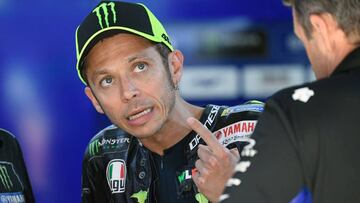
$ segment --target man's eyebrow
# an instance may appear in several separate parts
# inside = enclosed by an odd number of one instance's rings
[[[92,77],[93,82],[99,75],[103,75],[107,73],[107,71],[103,68],[98,68],[94,71],[94,75],[93,73]]]
[[[154,60],[153,58],[145,55],[140,55],[138,56],[133,56],[128,59],[128,62],[129,64],[137,60],[144,60],[153,62]]]
[[[134,61],[139,58],[143,58],[138,56],[137,56],[133,56],[128,59],[128,63],[130,63]]]
[[[99,75],[107,73],[107,71],[103,68],[99,67],[101,68],[97,68],[94,72],[94,75]]]
[[[128,63],[130,63],[138,59],[148,59],[153,60],[151,56],[150,58],[145,51],[146,50],[143,50],[139,52],[134,55],[129,57],[128,59]]]

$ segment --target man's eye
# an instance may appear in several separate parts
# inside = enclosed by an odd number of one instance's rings
[[[146,70],[147,69],[147,65],[144,63],[139,63],[137,64],[136,65],[134,71],[136,72],[140,72]]]
[[[100,81],[100,83],[102,87],[106,87],[112,84],[113,80],[111,77],[106,77]]]

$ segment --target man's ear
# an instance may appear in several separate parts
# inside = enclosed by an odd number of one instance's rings
[[[313,32],[312,30],[312,35],[315,37],[317,34],[318,39],[321,40],[322,44],[324,44],[328,50],[329,51],[331,51],[334,34],[337,29],[339,29],[338,25],[336,21],[332,15],[328,13],[324,13],[320,14],[311,14],[310,17],[310,22],[312,26]]]
[[[104,112],[98,102],[96,98],[93,94],[92,90],[88,87],[85,87],[84,91],[85,93],[92,103],[97,112],[102,113],[100,114],[104,114]]]
[[[170,71],[172,76],[173,84],[176,86],[178,86],[181,78],[182,77],[183,65],[184,57],[181,51],[177,50],[175,50],[169,54],[169,59],[168,57],[170,67]]]

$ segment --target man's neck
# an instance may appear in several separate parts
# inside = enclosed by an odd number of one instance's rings
[[[153,136],[149,138],[141,139],[142,144],[151,151],[156,153],[160,155],[164,155],[164,150],[169,148],[173,146],[180,141],[193,130],[186,124],[186,119],[190,117],[194,117],[200,119],[204,109],[200,107],[192,105],[181,99],[178,99],[175,103],[173,108],[169,114],[168,119],[161,129]]]
[[[345,34],[344,32],[340,31],[339,30],[339,34],[335,38],[332,44],[332,49],[329,53],[329,56],[327,60],[329,64],[327,66],[327,77],[331,75],[339,65],[346,57],[348,55],[355,49],[357,48],[357,44],[353,43]]]

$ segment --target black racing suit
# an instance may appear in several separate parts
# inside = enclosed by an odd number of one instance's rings
[[[303,203],[307,202],[322,203],[360,203],[360,124],[359,120],[360,110],[360,47],[353,51],[343,60],[329,77],[299,86],[288,88],[278,92],[266,102],[265,109],[260,118],[252,137],[254,145],[241,153],[241,160],[237,167],[237,172],[222,197],[224,203],[242,202],[271,203]]]
[[[181,154],[185,157],[186,162],[173,173],[173,177],[169,177],[175,183],[165,186],[174,188],[170,194],[160,191],[155,191],[159,188],[165,188],[157,183],[160,177],[163,178],[163,174],[157,170],[154,154],[142,145],[136,137],[132,136],[113,125],[112,125],[99,132],[91,141],[87,148],[83,162],[82,181],[82,202],[124,202],[138,203],[161,202],[203,202],[207,202],[206,198],[200,193],[191,178],[191,174],[195,166],[195,162],[198,158],[197,153],[197,148],[199,143],[204,144],[199,135],[192,131],[181,142],[185,142],[183,149],[180,149]],[[232,107],[224,107],[213,105],[207,105],[200,119],[203,124],[214,133],[220,143],[230,148],[237,147],[240,151],[247,143],[247,139],[254,130],[258,117],[263,108],[263,104],[259,102],[249,102],[245,104]]]
[[[0,203],[33,203],[34,199],[32,191],[25,164],[23,158],[20,146],[15,137],[6,131],[0,129]]]

